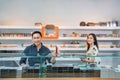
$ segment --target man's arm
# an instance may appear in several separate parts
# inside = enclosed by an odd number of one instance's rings
[[[51,60],[50,60],[52,64],[53,62],[53,65],[56,61],[55,56],[56,58],[56,52],[52,52],[51,54],[52,56]]]
[[[26,63],[26,59],[28,58],[21,58],[20,62],[18,63],[22,66],[24,66]]]
[[[26,64],[26,59],[28,58],[24,57],[21,57],[21,59],[19,63],[22,67],[23,66]],[[29,50],[29,48],[27,46],[23,52],[24,55],[28,55],[27,54]]]

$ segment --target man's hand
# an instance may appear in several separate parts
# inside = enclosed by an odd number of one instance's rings
[[[22,67],[24,67],[26,65],[23,63],[19,65]]]
[[[54,51],[50,54],[54,57],[56,57],[56,52]]]
[[[50,54],[52,55],[51,62],[54,64],[56,61],[55,56],[56,58],[56,52],[55,51]]]

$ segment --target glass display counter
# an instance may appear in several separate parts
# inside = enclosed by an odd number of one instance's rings
[[[48,62],[47,60],[43,61],[42,60],[49,57],[50,56],[42,56],[38,57],[30,56],[20,56],[6,57],[1,56],[0,59],[0,78],[57,78],[55,77],[59,78],[74,77],[87,77],[91,78],[95,77],[106,78],[120,78],[120,56],[102,56],[94,57],[99,59],[98,63],[95,63],[94,65],[88,64],[90,63],[85,63],[81,61],[81,57],[82,58],[86,56],[60,56],[56,57],[56,62],[53,64]],[[36,64],[33,66],[29,66],[28,63],[28,59],[26,65],[22,67],[19,64],[20,59],[24,57],[25,58],[35,58],[33,59],[39,58],[40,62]]]

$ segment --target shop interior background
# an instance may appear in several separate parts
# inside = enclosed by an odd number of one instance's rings
[[[40,22],[44,25],[48,24],[52,24],[66,26],[79,26],[79,23],[82,21],[91,22],[110,21],[115,20],[119,22],[120,22],[120,8],[119,10],[120,4],[120,0],[0,0],[0,25],[3,26],[5,25],[10,26],[12,25],[17,26],[33,26],[35,22]]]

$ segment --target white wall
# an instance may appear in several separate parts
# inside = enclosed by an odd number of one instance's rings
[[[102,21],[117,20],[120,22],[120,8],[119,10],[120,4],[120,0],[0,0],[0,25],[14,25],[25,26],[34,25],[35,22],[41,22],[45,25],[46,24],[52,24],[68,26],[75,26],[79,25],[80,21],[84,21],[88,22],[89,21],[98,22]]]

